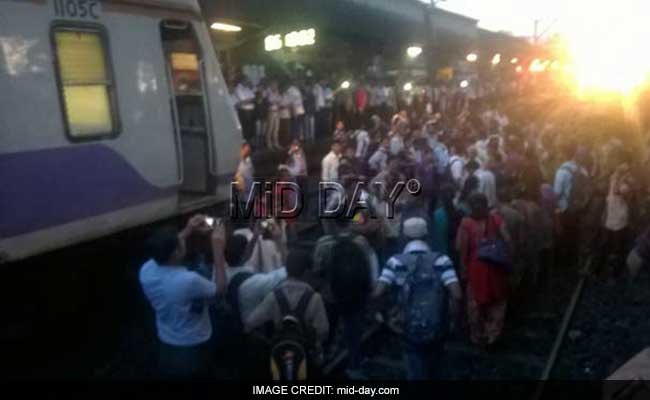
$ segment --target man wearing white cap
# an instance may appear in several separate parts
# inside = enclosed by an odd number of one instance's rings
[[[388,260],[375,289],[374,295],[379,296],[390,286],[396,286],[399,291],[399,304],[402,316],[402,330],[404,334],[404,344],[407,361],[407,376],[409,380],[432,379],[436,377],[436,371],[441,359],[445,338],[449,329],[449,294],[451,294],[453,314],[459,309],[459,303],[462,297],[461,289],[451,260],[446,255],[432,252],[427,242],[428,231],[426,219],[414,217],[406,220],[403,227],[403,234],[409,240],[401,254],[395,255]]]

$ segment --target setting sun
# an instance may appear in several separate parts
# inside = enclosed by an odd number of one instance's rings
[[[619,7],[588,1],[571,3],[572,15],[576,18],[570,26],[566,26],[563,35],[566,41],[572,62],[573,78],[580,89],[585,90],[593,89],[629,93],[644,81],[650,69],[650,55],[646,50],[647,41],[650,36],[650,25],[645,17],[650,6],[641,0],[624,1]]]

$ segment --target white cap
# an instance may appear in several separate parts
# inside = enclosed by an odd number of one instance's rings
[[[427,223],[425,219],[418,217],[413,217],[404,221],[403,228],[403,232],[406,237],[413,239],[421,238],[427,235],[428,233]]]

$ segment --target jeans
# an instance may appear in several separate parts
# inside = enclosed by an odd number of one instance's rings
[[[409,342],[405,342],[405,353],[407,364],[407,380],[429,380],[438,378],[439,370],[444,348],[444,340],[437,340],[432,342],[424,344],[416,344]]]

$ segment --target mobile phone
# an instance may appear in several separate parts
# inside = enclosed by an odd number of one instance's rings
[[[211,227],[215,226],[214,225],[214,218],[210,217],[206,217],[205,220],[206,224]]]

